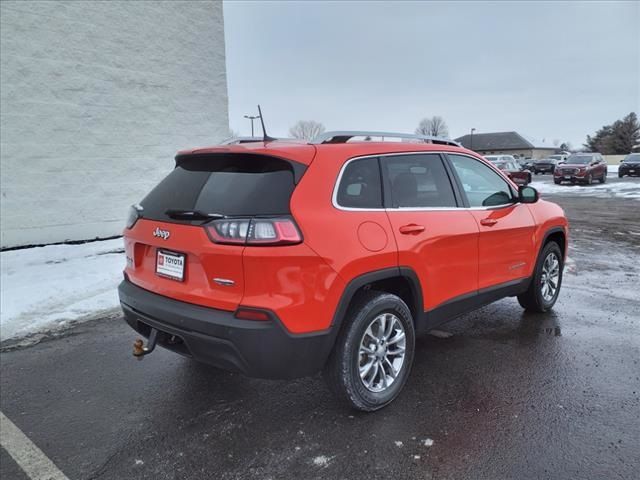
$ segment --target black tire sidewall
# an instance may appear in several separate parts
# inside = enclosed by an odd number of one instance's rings
[[[540,311],[547,311],[553,307],[559,295],[562,286],[564,265],[563,256],[560,248],[558,244],[554,242],[550,242],[545,245],[538,260],[532,286],[535,290],[536,303],[540,306]],[[560,266],[559,271],[558,285],[554,297],[548,302],[543,298],[541,290],[539,286],[544,262],[547,257],[552,252],[556,253]]]
[[[408,378],[413,361],[415,346],[415,333],[411,314],[405,303],[399,298],[391,294],[381,293],[365,304],[356,313],[346,332],[344,354],[341,360],[342,366],[342,371],[346,373],[345,378],[345,386],[349,392],[350,397],[355,397],[356,403],[362,403],[366,410],[375,410],[383,407],[395,399],[404,386]],[[382,313],[391,313],[398,317],[404,328],[406,337],[406,350],[404,362],[398,377],[388,389],[382,392],[372,392],[367,389],[360,378],[358,366],[359,349],[361,340],[364,333],[373,319]]]

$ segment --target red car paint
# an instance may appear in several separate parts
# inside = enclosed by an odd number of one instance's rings
[[[192,149],[181,153],[221,153],[248,152],[263,155],[273,155],[303,163],[309,167],[291,198],[291,212],[304,237],[304,243],[292,246],[267,248],[216,244],[211,242],[202,227],[167,223],[144,219],[123,232],[127,257],[134,260],[124,270],[132,283],[152,292],[184,302],[231,311],[241,306],[266,308],[276,313],[290,333],[306,333],[320,331],[329,327],[346,284],[353,278],[368,272],[403,265],[413,268],[424,286],[423,296],[425,312],[457,297],[500,283],[530,276],[545,230],[557,225],[566,232],[567,222],[558,206],[541,200],[533,205],[518,204],[492,211],[475,211],[463,208],[446,211],[340,211],[332,205],[331,198],[340,169],[350,159],[362,156],[408,152],[434,152],[459,153],[473,157],[489,166],[510,182],[506,175],[472,151],[444,145],[364,142],[334,145],[307,145],[279,142]],[[187,264],[183,283],[160,277],[154,272],[157,248],[186,253]],[[413,223],[427,226],[419,235],[399,234],[400,227]],[[165,241],[152,234],[156,228],[171,230],[171,237]],[[215,277],[234,279],[234,286],[221,286],[209,280]],[[480,224],[485,217],[494,219],[498,222],[490,227]]]

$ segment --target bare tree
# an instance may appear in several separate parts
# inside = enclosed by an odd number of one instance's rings
[[[430,118],[427,117],[421,120],[415,133],[420,135],[435,136],[439,137],[448,138],[449,134],[447,124],[441,116],[434,116]]]
[[[311,120],[308,121],[303,120],[299,121],[290,128],[289,133],[293,138],[303,139],[310,140],[314,138],[325,131],[325,127],[322,123]]]

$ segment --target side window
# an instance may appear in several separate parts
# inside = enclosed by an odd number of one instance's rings
[[[451,183],[439,154],[416,154],[414,155],[403,155],[383,157],[383,163],[391,190],[392,207],[396,208],[401,207],[457,207]]]
[[[512,190],[506,181],[499,175],[489,167],[485,165],[480,161],[467,156],[449,154],[449,157],[459,177],[471,207],[487,207],[508,204],[514,201]]]
[[[382,208],[382,191],[380,175],[380,171],[377,158],[364,158],[352,161],[348,164],[343,173],[340,182],[337,193],[337,204],[343,207],[354,208]]]

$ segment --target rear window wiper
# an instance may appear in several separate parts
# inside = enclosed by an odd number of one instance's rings
[[[171,209],[165,210],[165,214],[171,218],[177,219],[198,220],[209,220],[225,218],[227,216],[219,213],[208,213],[197,210],[189,210]]]

